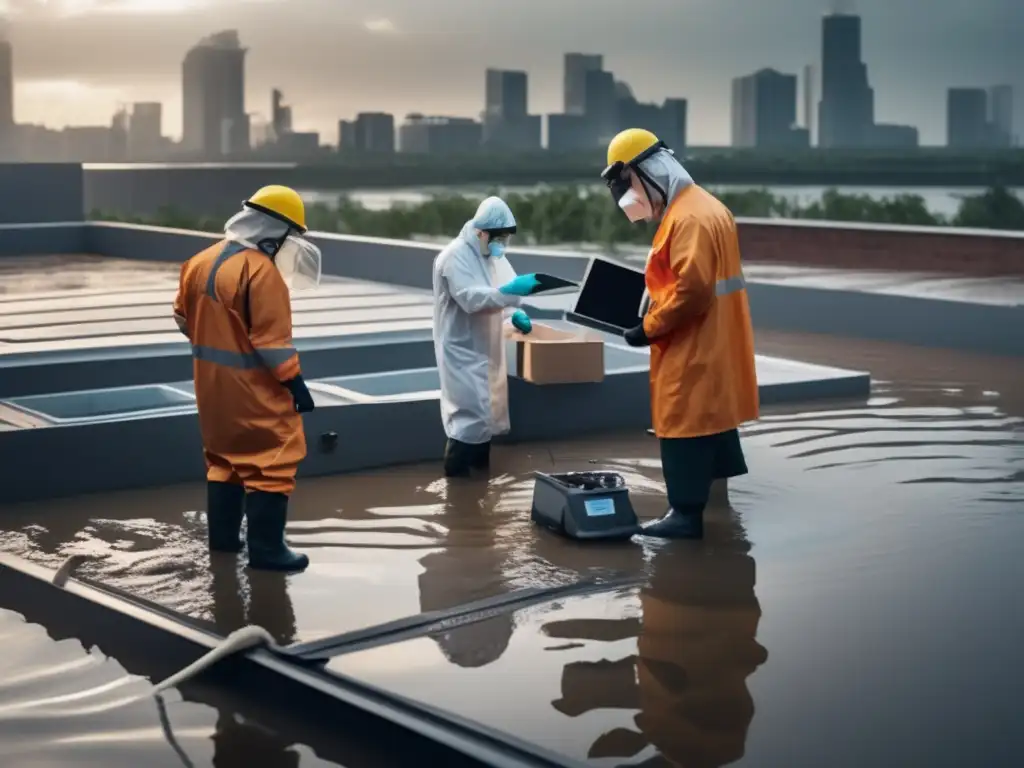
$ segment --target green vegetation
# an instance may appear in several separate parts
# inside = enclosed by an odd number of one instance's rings
[[[818,200],[806,205],[765,190],[720,193],[721,200],[739,217],[808,219],[914,225],[950,226],[1024,230],[1024,203],[1010,191],[999,187],[964,199],[956,215],[947,219],[928,210],[922,197],[911,194],[882,198],[828,191]],[[603,189],[576,187],[557,187],[529,194],[511,194],[504,196],[517,217],[520,234],[516,240],[532,244],[552,244],[593,243],[608,246],[631,243],[649,244],[653,231],[650,225],[631,226]],[[372,210],[342,195],[335,206],[312,204],[306,210],[311,230],[400,239],[453,236],[474,213],[480,198],[447,194],[433,197],[421,203],[397,205],[387,210]],[[224,223],[218,219],[198,217],[168,209],[152,217],[129,218],[94,212],[95,220],[119,221],[207,231],[220,231]]]

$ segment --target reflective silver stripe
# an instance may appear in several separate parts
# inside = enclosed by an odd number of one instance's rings
[[[293,346],[278,348],[262,348],[250,353],[229,351],[201,345],[192,345],[192,355],[195,359],[240,369],[251,369],[265,367],[273,369],[287,361],[296,354],[296,350]]]
[[[296,354],[296,349],[291,346],[276,348],[256,348],[255,352],[266,367],[273,369],[286,362]]]
[[[715,288],[716,296],[723,296],[743,290],[746,286],[744,275],[737,276],[717,281]]]
[[[215,301],[217,300],[216,291],[216,277],[219,270],[224,263],[231,257],[243,251],[247,250],[247,248],[234,241],[228,241],[225,244],[210,270],[207,281],[206,288],[207,295]]]
[[[192,355],[194,359],[200,360],[238,369],[251,369],[263,367],[263,363],[259,356],[254,353],[239,352],[223,350],[201,345],[192,345]]]

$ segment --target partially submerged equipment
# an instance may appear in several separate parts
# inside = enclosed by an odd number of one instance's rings
[[[277,646],[264,630],[249,626],[224,638],[210,630],[207,625],[127,592],[72,575],[85,558],[77,555],[56,572],[0,552],[0,605],[45,628],[55,640],[74,637],[86,647],[96,646],[134,673],[164,680],[152,692],[156,698],[167,686],[179,686],[182,696],[262,722],[269,715],[324,758],[352,768],[376,768],[387,765],[437,765],[449,768],[582,768],[584,764],[431,705],[396,695],[330,669],[330,660],[340,655],[437,633],[530,606],[577,595],[636,587],[643,579],[631,578],[584,581],[565,586],[531,588],[305,643]]]
[[[624,478],[615,472],[595,472],[551,474],[536,472],[531,517],[534,522],[570,538],[581,540],[617,540],[628,539],[640,531],[639,521],[631,503]]]

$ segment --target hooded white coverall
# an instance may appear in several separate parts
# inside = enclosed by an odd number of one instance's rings
[[[506,258],[492,258],[481,254],[478,233],[483,227],[474,219],[464,225],[459,235],[435,259],[433,270],[433,289],[434,299],[433,336],[440,379],[442,420],[447,438],[470,444],[482,444],[510,430],[507,384],[507,368],[503,327],[504,310],[520,307],[523,297],[502,294],[498,289],[517,275]]]

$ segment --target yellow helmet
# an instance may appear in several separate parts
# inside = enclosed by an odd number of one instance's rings
[[[261,188],[243,203],[244,206],[259,211],[275,218],[295,228],[304,233],[307,229],[304,204],[298,193],[289,187],[278,185],[269,185]]]
[[[665,146],[653,132],[640,128],[632,128],[623,131],[616,135],[609,144],[607,152],[607,165],[612,166],[618,164],[628,165],[638,162],[641,156],[651,154],[653,150],[662,148]]]

